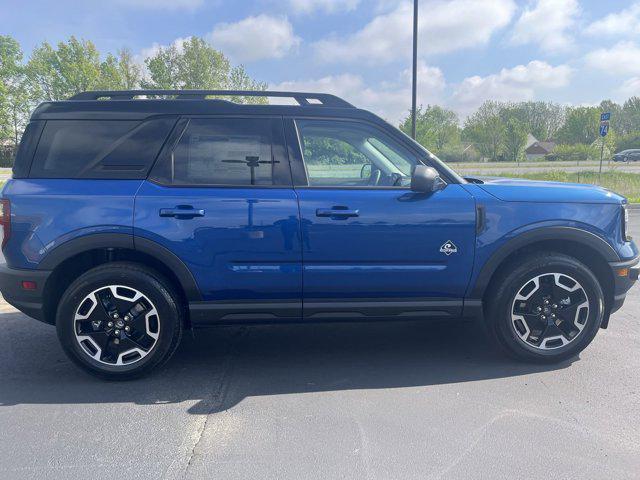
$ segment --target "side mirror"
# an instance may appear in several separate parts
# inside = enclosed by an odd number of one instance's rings
[[[432,193],[443,189],[446,185],[439,175],[439,173],[434,168],[423,165],[416,165],[413,172],[411,180],[411,190],[420,193]]]

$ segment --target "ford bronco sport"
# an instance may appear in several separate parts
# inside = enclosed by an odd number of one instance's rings
[[[490,338],[507,353],[526,361],[559,362],[583,351],[622,303],[638,275],[638,248],[627,235],[626,198],[596,186],[512,180],[464,179],[415,142],[378,117],[331,95],[278,92],[182,91],[84,92],[66,101],[44,103],[35,110],[22,139],[11,178],[3,188],[0,215],[6,264],[0,267],[0,289],[5,299],[27,315],[55,326],[64,350],[74,362],[95,375],[116,379],[142,375],[170,358],[186,328],[234,323],[327,321],[332,320],[475,319],[485,324]],[[241,96],[290,98],[287,105],[233,103]]]

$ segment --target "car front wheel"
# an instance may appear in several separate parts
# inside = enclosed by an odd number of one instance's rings
[[[108,379],[127,379],[144,375],[164,362],[173,354],[180,340],[182,329],[182,315],[178,300],[168,281],[156,272],[143,266],[125,262],[116,262],[94,268],[82,275],[66,290],[59,303],[56,321],[58,336],[67,355],[78,365],[90,373]]]
[[[486,318],[490,335],[508,354],[521,360],[551,363],[565,360],[578,354],[593,340],[602,322],[604,311],[604,295],[598,280],[587,266],[570,256],[552,253],[526,256],[519,261],[514,262],[498,281],[491,295]]]

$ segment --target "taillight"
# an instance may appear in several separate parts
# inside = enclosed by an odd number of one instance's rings
[[[4,248],[9,238],[11,233],[10,202],[8,199],[0,199],[0,225],[2,228],[3,237],[1,246]]]

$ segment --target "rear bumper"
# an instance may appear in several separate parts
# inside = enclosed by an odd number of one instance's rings
[[[635,259],[629,261],[610,263],[613,272],[614,282],[613,302],[610,311],[612,313],[620,309],[625,301],[627,293],[630,289],[637,281],[640,273],[640,257],[636,257]]]
[[[46,282],[52,271],[12,269],[4,263],[0,265],[0,291],[5,300],[16,308],[32,318],[42,321],[46,321],[43,308],[43,292]],[[34,290],[25,290],[22,285],[23,281],[34,282],[36,287]]]

